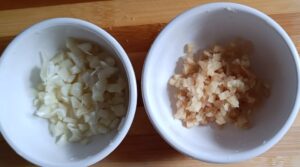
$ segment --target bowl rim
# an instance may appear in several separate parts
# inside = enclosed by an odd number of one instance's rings
[[[12,48],[19,44],[20,40],[27,35],[40,30],[44,30],[45,28],[58,26],[63,25],[73,26],[77,27],[81,27],[93,32],[99,39],[103,40],[109,44],[115,52],[118,58],[121,62],[124,68],[125,73],[127,77],[128,83],[128,89],[129,94],[128,103],[127,114],[121,122],[122,126],[108,145],[106,146],[96,154],[90,157],[81,160],[70,162],[63,163],[53,162],[43,162],[37,157],[31,157],[14,145],[13,141],[6,134],[0,121],[0,133],[10,146],[15,152],[28,161],[34,164],[42,166],[89,166],[103,159],[116,149],[120,144],[125,137],[129,130],[134,118],[136,110],[137,100],[137,87],[135,74],[132,65],[128,56],[120,44],[107,32],[101,28],[94,24],[87,21],[75,18],[69,18],[64,17],[60,18],[53,18],[44,20],[33,25],[29,27],[22,32],[13,39],[6,48],[2,54],[0,58],[0,67],[8,55]]]
[[[296,117],[300,107],[300,85],[299,81],[300,77],[300,63],[297,50],[291,39],[281,26],[277,23],[271,18],[262,12],[258,10],[248,6],[236,3],[224,2],[218,2],[214,3],[209,3],[197,6],[185,11],[174,18],[159,34],[153,43],[146,57],[142,73],[141,87],[143,100],[146,112],[152,124],[163,139],[176,150],[181,153],[191,157],[195,159],[207,162],[214,163],[231,163],[238,162],[250,159],[262,154],[268,150],[274,145],[280,141],[290,128]],[[201,13],[205,11],[209,11],[218,10],[218,9],[239,10],[250,14],[264,21],[279,34],[282,39],[288,47],[293,57],[294,62],[293,66],[295,66],[297,75],[297,91],[292,111],[281,129],[268,141],[264,144],[247,151],[227,157],[208,156],[203,154],[195,154],[191,152],[187,149],[176,144],[176,139],[172,138],[166,133],[161,128],[157,120],[154,119],[155,106],[151,105],[148,98],[152,94],[148,94],[147,90],[149,86],[148,78],[147,74],[149,73],[152,56],[161,41],[161,39],[170,29],[183,20],[187,19],[191,16],[197,13]]]

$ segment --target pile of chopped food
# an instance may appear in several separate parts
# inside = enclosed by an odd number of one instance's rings
[[[206,125],[213,122],[219,125],[224,125],[229,122],[234,123],[237,127],[246,128],[250,128],[250,115],[255,107],[269,94],[269,86],[258,79],[250,70],[250,65],[249,56],[253,48],[251,43],[248,41],[239,39],[222,46],[217,45],[204,51],[202,54],[194,53],[191,45],[185,45],[185,51],[186,55],[183,58],[183,68],[181,73],[173,75],[169,81],[170,85],[176,89],[176,110],[174,114],[175,118],[183,121],[184,125],[187,127],[191,127],[199,125]]]
[[[72,142],[77,142],[88,143],[90,135],[105,134],[112,130],[117,129],[123,117],[126,113],[127,107],[127,84],[112,54],[102,49],[95,43],[69,38],[66,43],[66,48],[58,53],[48,61],[44,56],[40,75],[42,82],[37,88],[38,92],[34,104],[37,108],[35,115],[49,120],[49,129],[51,133],[56,139],[57,143]]]

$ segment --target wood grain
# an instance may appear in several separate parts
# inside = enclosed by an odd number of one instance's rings
[[[185,10],[200,4],[212,2],[208,0],[125,0],[110,1],[82,0],[43,1],[31,0],[27,3],[16,0],[14,1],[1,3],[0,8],[0,54],[15,36],[25,28],[35,23],[44,19],[56,17],[72,17],[84,19],[94,23],[102,27],[114,36],[121,44],[127,52],[134,67],[139,88],[138,106],[134,122],[126,138],[114,152],[100,163],[95,164],[94,166],[101,166],[116,167],[120,166],[131,167],[149,166],[170,167],[168,166],[180,167],[185,166],[190,167],[201,166],[205,167],[222,166],[235,167],[244,166],[249,167],[274,166],[291,166],[295,167],[300,166],[300,118],[298,117],[292,127],[284,138],[268,152],[251,160],[240,163],[223,165],[210,164],[194,160],[181,154],[169,146],[157,133],[149,121],[145,112],[142,101],[140,87],[141,73],[144,61],[148,51],[154,39],[166,24],[177,15]],[[300,1],[296,0],[254,0],[241,0],[236,2],[248,5],[258,9],[266,13],[279,23],[288,33],[296,45],[298,50],[300,50]],[[33,166],[14,152],[5,141],[4,139],[0,137],[0,166]]]
[[[178,14],[191,7],[213,1],[207,0],[189,0],[185,1],[181,0],[153,0],[149,1],[137,0],[122,0],[120,1],[107,1],[71,4],[34,8],[19,9],[11,10],[4,10],[0,12],[0,25],[2,26],[0,30],[0,37],[5,36],[11,36],[18,33],[26,27],[44,19],[56,17],[70,17],[81,18],[92,22],[102,27],[127,26],[161,23],[167,23]],[[278,1],[280,0],[272,1],[260,1],[242,0],[237,2],[254,7],[268,14],[277,14],[296,13],[300,11],[300,1],[295,0],[293,1]]]
[[[0,10],[16,9],[21,8],[38,7],[45,6],[49,6],[62,4],[79,3],[87,2],[98,1],[96,0],[63,0],[55,1],[47,0],[49,1],[37,0],[26,0],[26,3],[24,3],[24,0],[8,0],[10,1],[5,1],[1,3],[0,8]],[[103,1],[105,0],[101,0]]]

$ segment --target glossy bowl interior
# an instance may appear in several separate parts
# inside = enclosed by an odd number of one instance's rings
[[[31,162],[40,166],[88,166],[104,158],[116,148],[121,142],[127,133],[130,127],[134,117],[136,106],[137,96],[135,76],[131,63],[123,49],[116,40],[103,30],[96,26],[88,22],[76,19],[66,18],[59,18],[44,21],[33,26],[26,30],[14,39],[4,52],[1,58],[0,65],[0,106],[1,110],[0,115],[0,129],[4,137],[11,147],[19,154]],[[119,131],[113,131],[107,135],[96,135],[88,145],[78,144],[57,145],[54,138],[50,134],[48,128],[48,122],[44,119],[39,118],[33,115],[35,108],[33,105],[34,93],[34,89],[40,80],[39,75],[41,64],[40,54],[51,57],[60,49],[65,48],[66,40],[69,37],[73,37],[93,41],[113,54],[119,62],[119,65],[127,79],[129,87],[128,106],[127,114],[123,121]]]
[[[212,3],[196,7],[183,13],[170,22],[159,35],[153,44],[148,54],[144,67],[142,79],[142,85],[143,99],[149,117],[156,129],[167,142],[179,151],[196,159],[212,162],[221,163],[227,163],[240,161],[252,158],[266,151],[279,141],[288,130],[295,118],[299,108],[299,62],[297,50],[285,31],[274,21],[269,17],[262,13],[250,7],[232,3]],[[178,67],[178,61],[180,57],[184,55],[183,50],[185,44],[189,43],[193,44],[195,50],[200,50],[210,46],[216,43],[224,42],[238,37],[243,38],[251,41],[254,45],[255,50],[251,57],[251,65],[256,75],[271,85],[271,95],[260,108],[255,111],[253,121],[254,127],[248,130],[242,130],[230,125],[223,129],[213,128],[210,126],[204,126],[188,129],[182,126],[181,122],[173,117],[172,99],[169,95],[173,93],[168,85],[168,81]]]

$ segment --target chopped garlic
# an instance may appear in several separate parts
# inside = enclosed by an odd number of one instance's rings
[[[113,130],[117,129],[126,113],[126,98],[125,94],[127,86],[123,77],[119,71],[114,59],[110,54],[105,52],[97,53],[100,49],[95,44],[88,42],[81,43],[73,39],[68,39],[66,44],[67,48],[65,51],[58,52],[54,57],[49,60],[42,56],[42,66],[40,76],[43,82],[38,85],[36,98],[33,103],[37,108],[35,115],[49,120],[49,132],[55,137],[58,144],[62,144],[68,142],[73,142],[88,143],[91,136],[99,134],[105,134]]]

